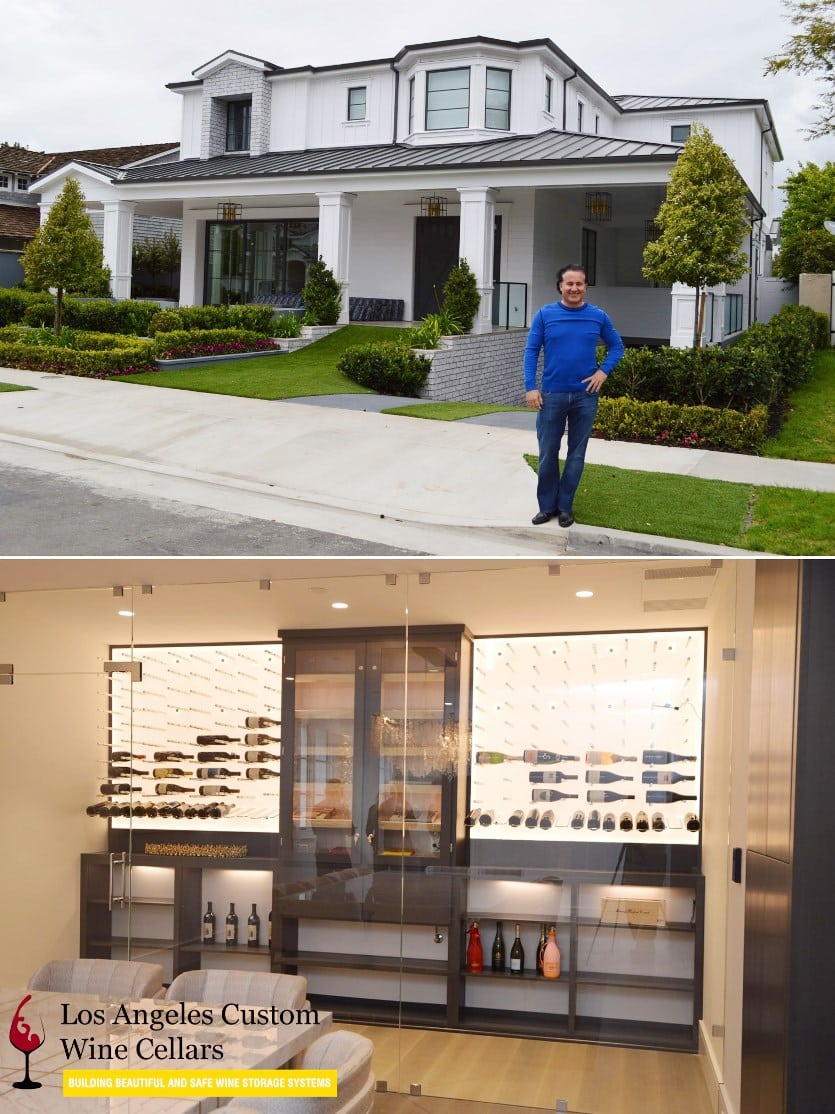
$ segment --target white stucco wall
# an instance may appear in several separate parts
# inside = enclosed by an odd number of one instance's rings
[[[394,76],[388,65],[326,72],[322,74],[291,74],[272,79],[272,117],[270,139],[270,151],[390,143],[393,132]],[[366,87],[366,118],[362,121],[347,121],[348,89],[361,86]]]
[[[182,92],[181,125],[181,159],[200,158],[203,86]]]

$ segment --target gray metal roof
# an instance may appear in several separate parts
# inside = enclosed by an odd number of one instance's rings
[[[671,109],[741,105],[761,102],[755,100],[735,98],[636,95],[620,95],[613,98],[624,111],[643,111],[657,109]]]
[[[247,178],[267,178],[348,173],[372,173],[459,168],[528,166],[617,161],[673,161],[681,151],[680,145],[632,140],[550,130],[539,134],[480,142],[430,146],[415,146],[400,144],[331,148],[270,153],[260,156],[222,156],[206,160],[194,159],[127,169],[113,176],[127,183]]]

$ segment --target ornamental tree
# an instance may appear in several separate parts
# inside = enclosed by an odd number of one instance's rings
[[[829,162],[822,167],[812,163],[806,164],[788,177],[782,188],[786,195],[786,207],[780,219],[780,250],[774,259],[773,270],[775,275],[796,283],[800,273],[827,273],[835,269],[835,237],[825,229],[824,222],[835,221],[835,163]]]
[[[748,226],[747,189],[728,155],[713,139],[709,129],[695,123],[671,174],[666,195],[655,221],[661,229],[658,239],[647,244],[644,253],[643,275],[650,280],[667,285],[679,282],[696,290],[693,347],[699,347],[707,288],[716,284],[737,282],[749,269],[749,261],[740,244]]]
[[[50,210],[47,220],[39,229],[22,254],[20,261],[24,271],[26,286],[35,290],[56,289],[54,331],[56,335],[60,333],[65,291],[78,292],[101,285],[103,273],[103,249],[84,207],[84,196],[77,181],[70,177]]]
[[[774,74],[790,70],[802,74],[816,74],[824,87],[819,102],[812,107],[819,113],[808,133],[810,138],[821,137],[835,131],[835,0],[787,0],[784,6],[789,10],[791,22],[801,30],[785,43],[782,53],[767,58],[765,74]]]

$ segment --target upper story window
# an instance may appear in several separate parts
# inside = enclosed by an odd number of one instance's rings
[[[468,128],[469,122],[470,69],[468,67],[456,69],[427,72],[426,109],[426,130],[437,130],[455,128]]]
[[[414,130],[415,96],[415,78],[414,76],[409,79],[408,123],[408,133],[411,134]]]
[[[691,125],[687,124],[683,125],[671,125],[671,142],[676,143],[684,143],[689,137],[691,133]]]
[[[551,77],[546,75],[545,78],[545,111],[548,113],[552,113],[553,109],[553,81]]]
[[[231,152],[238,151],[248,151],[250,147],[251,113],[252,104],[251,99],[230,101],[227,105],[226,150]]]
[[[507,70],[488,67],[486,71],[485,127],[492,129],[509,130],[510,122],[511,73]]]
[[[349,121],[354,120],[362,120],[366,119],[367,88],[363,87],[353,87],[348,89],[348,95],[347,118]]]
[[[29,184],[29,180],[28,176],[17,175],[16,186],[19,191],[27,191]]]
[[[578,132],[583,132],[584,114],[584,104],[582,101],[578,101],[577,108],[577,128]]]
[[[0,189],[6,190],[10,189],[10,178],[9,174],[5,173],[0,173]]]

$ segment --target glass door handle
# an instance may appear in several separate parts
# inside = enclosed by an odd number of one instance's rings
[[[116,904],[124,905],[126,898],[126,876],[127,870],[126,855],[124,851],[117,857],[112,851],[109,855],[108,900],[108,911],[112,911],[113,905]],[[116,865],[121,866],[121,894],[118,896],[114,895],[114,869]]]

